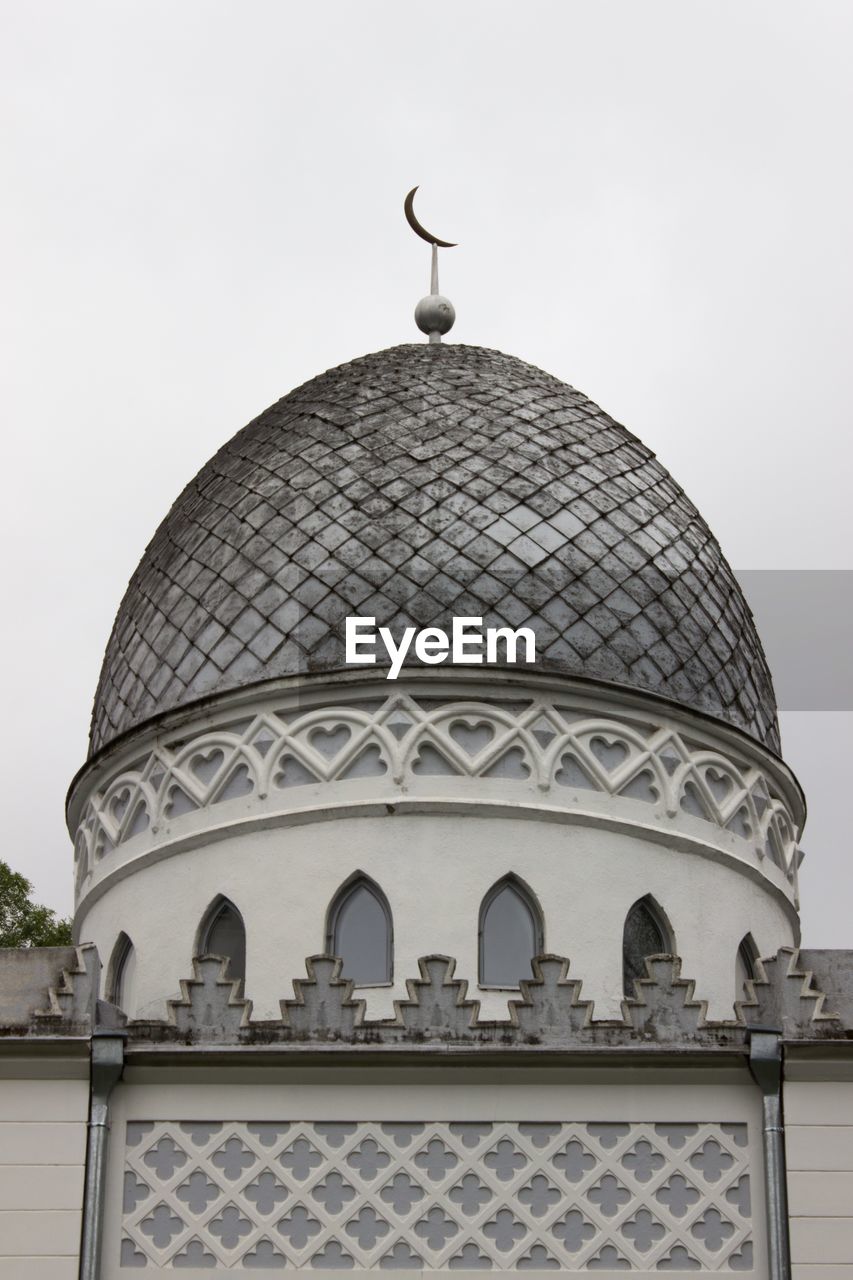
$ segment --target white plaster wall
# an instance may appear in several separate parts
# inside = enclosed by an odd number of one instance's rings
[[[788,1080],[784,1090],[791,1246],[794,1280],[851,1280],[853,1276],[853,1064],[847,1063],[846,1079],[813,1078]]]
[[[374,879],[386,893],[393,914],[395,938],[394,988],[363,989],[370,1017],[391,1015],[393,998],[406,996],[405,979],[418,976],[417,957],[441,952],[457,959],[457,974],[476,986],[478,916],[482,897],[496,880],[512,871],[529,885],[543,908],[546,950],[570,957],[572,975],[583,979],[583,997],[595,999],[597,1018],[618,1015],[621,996],[622,932],[627,909],[640,897],[652,893],[672,924],[685,976],[696,980],[696,997],[708,1000],[711,1017],[732,1017],[735,957],[739,941],[750,931],[763,955],[795,941],[792,912],[765,881],[754,879],[734,863],[668,846],[657,832],[648,838],[583,824],[472,814],[395,812],[384,817],[351,816],[307,825],[256,829],[143,866],[115,883],[79,917],[79,937],[95,943],[106,964],[120,930],[129,934],[137,951],[136,1016],[165,1016],[165,999],[179,994],[179,978],[191,976],[193,944],[199,922],[214,896],[225,894],[241,911],[247,931],[246,995],[254,1002],[254,1017],[278,1017],[278,999],[292,997],[292,978],[304,976],[306,956],[324,951],[325,910],[340,884],[359,869]],[[483,1016],[505,1017],[507,993],[481,992]]]
[[[88,1059],[60,1064],[38,1059],[0,1062],[0,1280],[72,1280],[77,1276],[80,1238],[89,1091]]]

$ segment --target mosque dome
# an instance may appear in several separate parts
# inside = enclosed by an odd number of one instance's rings
[[[344,670],[344,618],[371,615],[396,635],[405,627],[449,626],[452,616],[482,616],[484,625],[535,629],[538,672],[602,682],[648,693],[728,723],[778,753],[779,739],[772,683],[750,611],[712,533],[681,488],[641,442],[578,391],[512,356],[464,345],[405,344],[356,360],[313,379],[269,408],[222,447],[185,488],[152,539],[122,601],[104,659],[92,715],[91,755],[127,731],[168,712],[271,679]]]
[[[281,975],[300,975],[308,956],[338,957],[374,1017],[391,1018],[423,956],[453,957],[489,1017],[501,1017],[522,952],[502,968],[509,936],[530,956],[546,952],[571,958],[604,1016],[615,1017],[650,951],[678,955],[718,1017],[740,987],[735,957],[767,955],[796,942],[801,793],[779,754],[774,693],[754,623],[734,576],[700,514],[647,448],[580,393],[517,359],[490,350],[432,342],[391,348],[331,370],[284,397],[224,445],[185,489],[155,534],[128,588],[109,642],[94,707],[90,758],[70,787],[67,818],[75,849],[75,929],[107,958],[107,996],[137,1017],[159,1017],[195,956],[226,957],[262,1020],[278,1017]],[[354,665],[346,644],[347,618],[372,618],[398,646],[407,630],[451,632],[457,618],[520,635],[516,653],[499,643],[477,667],[412,644],[401,669],[388,668],[387,644],[374,644],[375,665]]]

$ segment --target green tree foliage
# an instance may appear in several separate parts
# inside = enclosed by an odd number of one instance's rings
[[[54,911],[31,900],[33,886],[24,876],[13,871],[6,862],[0,860],[0,948],[24,948],[67,945],[71,943],[71,919],[57,919]]]

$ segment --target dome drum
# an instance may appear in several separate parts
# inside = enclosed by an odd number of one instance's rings
[[[797,937],[796,888],[802,800],[790,775],[774,756],[738,732],[677,710],[656,699],[551,677],[522,679],[507,672],[426,676],[410,670],[393,685],[377,674],[287,680],[217,699],[203,714],[174,713],[157,726],[140,730],[87,766],[74,788],[68,817],[76,826],[77,930],[109,953],[111,927],[136,905],[138,960],[139,999],[158,1009],[190,962],[194,937],[162,904],[186,899],[183,915],[198,914],[188,891],[207,900],[219,894],[236,903],[247,925],[247,991],[262,1008],[268,973],[281,973],[283,949],[294,973],[306,956],[326,947],[325,922],[334,888],[360,868],[395,901],[395,937],[416,956],[435,950],[464,959],[473,944],[460,922],[445,938],[447,908],[429,908],[423,877],[454,885],[463,918],[476,921],[479,902],[491,883],[510,871],[520,876],[543,901],[547,935],[562,934],[560,954],[571,954],[593,918],[650,893],[679,921],[679,952],[700,980],[700,995],[725,1007],[739,942],[752,931],[765,953]],[[608,953],[619,945],[621,922],[611,938],[585,939],[584,960],[596,999],[612,1000],[621,969]],[[721,909],[694,921],[696,886],[708,882],[704,894]],[[741,931],[717,949],[700,943],[697,932]],[[552,904],[568,894],[572,905],[559,923]],[[290,941],[265,918],[273,903]]]

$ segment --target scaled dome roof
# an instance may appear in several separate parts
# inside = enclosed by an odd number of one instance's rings
[[[328,371],[282,398],[221,448],[183,491],[150,542],[122,600],[106,652],[93,708],[90,754],[140,723],[204,698],[282,676],[344,669],[343,628],[346,615],[373,615],[397,635],[405,625],[449,627],[452,616],[482,616],[486,626],[536,627],[538,671],[617,683],[725,720],[778,752],[779,742],[772,682],[748,606],[711,532],[683,491],[642,443],[574,388],[511,356],[463,345],[406,344],[380,352]]]

